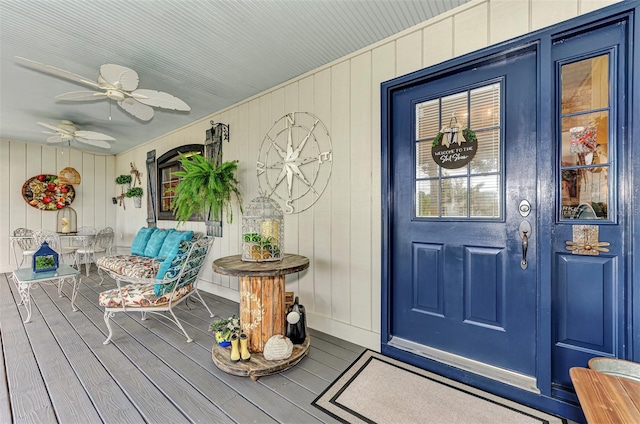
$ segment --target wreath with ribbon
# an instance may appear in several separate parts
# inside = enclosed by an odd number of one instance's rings
[[[465,141],[470,143],[477,142],[477,136],[475,132],[469,128],[467,128],[457,122],[457,118],[455,116],[450,119],[449,125],[442,127],[433,140],[432,147],[435,147],[442,144],[447,147],[454,143],[460,144],[459,134],[461,133]]]

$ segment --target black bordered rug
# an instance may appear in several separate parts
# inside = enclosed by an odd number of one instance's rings
[[[538,424],[543,423],[556,424],[565,423],[563,419],[522,405],[396,360],[368,349],[311,404],[315,406],[343,422],[351,424],[360,423],[386,423],[483,424],[507,423],[512,424]]]

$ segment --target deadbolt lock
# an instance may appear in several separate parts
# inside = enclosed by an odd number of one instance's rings
[[[531,210],[531,204],[525,199],[524,199],[520,202],[519,207],[519,212],[522,217],[527,217],[529,214]]]

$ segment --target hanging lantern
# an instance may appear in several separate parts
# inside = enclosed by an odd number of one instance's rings
[[[281,260],[284,255],[283,250],[284,236],[283,213],[277,202],[270,198],[265,196],[261,196],[252,200],[248,206],[244,208],[242,223],[243,242],[242,247],[242,261],[260,262]]]
[[[58,253],[49,247],[48,243],[44,241],[39,249],[33,254],[32,265],[32,269],[34,273],[51,271],[55,271],[58,267]]]
[[[79,185],[81,182],[81,177],[78,171],[71,167],[67,167],[62,169],[58,175],[58,183],[62,184],[66,184]]]
[[[57,226],[56,231],[61,234],[76,233],[77,231],[77,215],[75,210],[70,207],[66,207],[58,210],[57,215]]]
[[[79,185],[81,182],[81,177],[78,171],[71,166],[71,155],[70,140],[69,143],[69,166],[64,168],[59,172],[58,177],[58,184],[66,184]]]

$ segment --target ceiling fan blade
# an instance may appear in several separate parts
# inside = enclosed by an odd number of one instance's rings
[[[81,131],[76,131],[75,134],[76,138],[81,138],[87,140],[102,140],[115,141],[115,138],[112,137],[105,134],[100,133],[91,131],[87,131],[79,130]]]
[[[47,142],[50,143],[58,143],[63,141],[63,140],[60,135],[55,135],[48,138],[47,137]]]
[[[80,137],[76,137],[76,140],[80,142],[102,148],[109,149],[111,148],[111,146],[108,142],[103,140],[89,139],[84,138]]]
[[[100,67],[100,75],[106,82],[119,89],[126,91],[133,91],[138,87],[139,79],[137,72],[129,68],[120,65],[110,64],[105,64]]]
[[[56,127],[47,123],[39,122],[36,123],[46,128],[56,131],[57,129]]]
[[[138,89],[131,93],[132,97],[142,103],[150,106],[182,111],[191,111],[190,107],[182,100],[168,93],[154,90],[142,89]]]
[[[48,65],[43,64],[24,58],[16,56],[17,62],[35,69],[49,74],[67,79],[93,87],[98,88],[98,84],[90,79],[58,68]]]
[[[88,91],[77,91],[65,93],[55,96],[55,99],[69,101],[92,101],[99,100],[103,99],[107,97],[106,93],[102,92]]]
[[[42,133],[47,134],[57,134],[49,131],[48,131],[42,131]]]
[[[118,102],[118,105],[126,111],[140,120],[147,121],[153,118],[154,114],[154,111],[152,107],[143,104],[131,98],[126,99]]]

